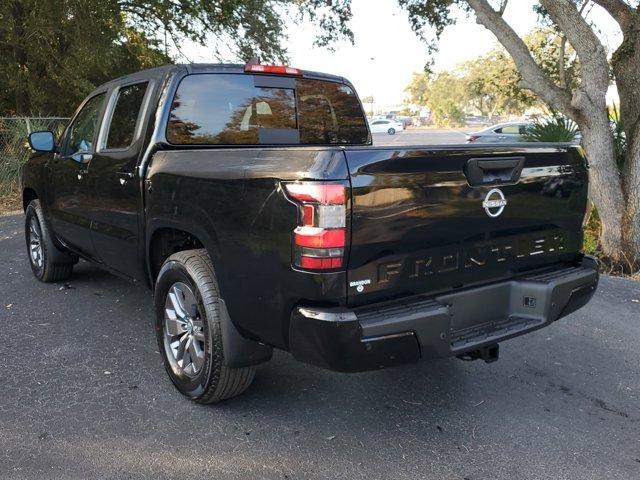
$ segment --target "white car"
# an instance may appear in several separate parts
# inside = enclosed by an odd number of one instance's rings
[[[369,122],[369,126],[372,133],[388,133],[389,135],[393,135],[397,132],[402,131],[404,128],[403,124],[394,120],[388,119],[378,119]]]
[[[508,143],[524,141],[523,135],[525,134],[527,129],[531,127],[532,124],[527,122],[511,122],[493,125],[482,130],[466,134],[466,143]]]

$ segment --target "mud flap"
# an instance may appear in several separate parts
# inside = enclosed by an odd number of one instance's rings
[[[225,365],[231,368],[240,368],[255,365],[266,362],[271,359],[273,352],[273,347],[246,338],[240,334],[231,320],[224,300],[220,298],[220,317],[224,355],[224,361]]]

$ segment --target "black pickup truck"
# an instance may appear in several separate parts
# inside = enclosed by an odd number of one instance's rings
[[[344,78],[285,67],[254,65],[175,65],[140,72],[101,85],[82,103],[59,140],[50,132],[32,132],[29,141],[34,153],[22,171],[27,246],[33,274],[43,282],[66,280],[80,257],[154,290],[157,341],[169,376],[180,392],[203,404],[241,394],[252,381],[257,365],[270,359],[274,347],[290,352],[298,360],[337,371],[354,372],[445,356],[492,361],[498,358],[498,342],[544,327],[586,304],[597,288],[597,261],[581,253],[583,219],[587,202],[587,162],[579,146],[545,144],[373,147],[361,104],[351,84]]]

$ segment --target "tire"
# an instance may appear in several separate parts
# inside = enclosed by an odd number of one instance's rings
[[[78,262],[78,257],[60,249],[55,244],[53,238],[45,220],[39,199],[34,199],[29,204],[25,212],[25,236],[31,268],[35,277],[41,281],[47,283],[65,280],[71,276],[74,264]]]
[[[255,366],[240,368],[230,368],[225,365],[221,326],[219,289],[212,263],[205,249],[176,252],[166,260],[159,273],[155,287],[154,300],[156,315],[156,337],[167,373],[178,390],[193,401],[204,404],[215,403],[243,393],[252,383],[256,370]]]
[[[397,131],[393,128],[389,128],[388,130],[388,134],[390,135],[394,135],[396,132]]]

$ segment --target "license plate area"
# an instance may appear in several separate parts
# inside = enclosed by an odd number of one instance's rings
[[[448,295],[437,298],[438,302],[447,304],[449,307],[451,331],[454,332],[491,323],[508,318],[510,312],[511,282],[499,284]]]

